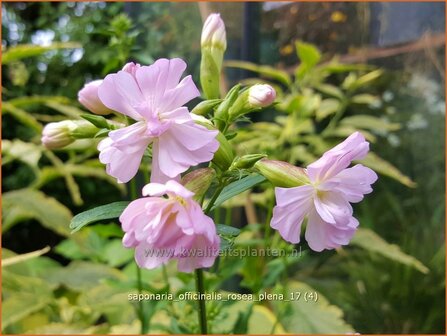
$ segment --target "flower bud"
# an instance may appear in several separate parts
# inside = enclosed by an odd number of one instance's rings
[[[200,200],[204,194],[205,194],[212,182],[212,181],[216,174],[213,168],[201,168],[193,171],[187,174],[182,178],[181,182],[183,186],[195,194],[194,197],[196,200]]]
[[[305,185],[310,183],[310,181],[305,170],[305,169],[297,167],[285,162],[281,161],[263,159],[255,163],[254,167],[258,169],[260,173],[270,181],[274,186],[279,187],[287,187],[287,188],[300,186]]]
[[[41,141],[44,146],[49,149],[53,149],[62,148],[72,143],[77,139],[89,138],[93,138],[95,134],[100,130],[89,122],[84,120],[63,120],[65,121],[51,123],[47,124],[44,128],[42,132],[42,136]]]
[[[252,168],[255,163],[264,158],[268,155],[265,154],[248,154],[234,160],[230,168],[230,170],[239,169],[247,169]]]
[[[225,26],[219,14],[211,14],[207,19],[203,27],[201,41],[201,52],[202,54],[200,70],[200,80],[203,91],[207,99],[216,99],[220,97],[220,76],[224,53],[226,49],[226,37]]]
[[[198,115],[205,115],[209,113],[215,106],[219,104],[222,100],[218,99],[214,99],[210,100],[206,100],[201,102],[197,105],[195,106],[191,112],[192,113]]]
[[[203,26],[201,38],[201,45],[202,47],[206,46],[210,46],[220,48],[225,50],[227,46],[226,39],[226,34],[225,25],[223,21],[218,13],[214,13],[209,15]]]
[[[50,123],[45,126],[42,132],[42,136],[41,141],[44,146],[49,149],[53,149],[65,147],[75,141],[71,134],[71,130],[75,129],[76,125],[73,121],[69,120],[65,120],[65,121]]]
[[[249,93],[248,98],[249,104],[254,107],[265,107],[272,104],[276,97],[276,93],[274,89],[270,85],[266,84],[256,84],[249,89]]]
[[[256,84],[241,93],[229,111],[230,121],[232,121],[243,115],[253,111],[259,110],[262,108],[272,104],[276,97],[276,93],[273,87],[267,84]]]
[[[106,115],[112,113],[113,111],[104,105],[99,98],[98,93],[98,88],[101,84],[103,80],[95,80],[85,85],[78,93],[78,99],[81,104],[93,113],[100,115]]]

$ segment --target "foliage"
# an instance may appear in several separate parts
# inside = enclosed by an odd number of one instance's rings
[[[23,5],[28,14],[36,9],[47,12],[32,27],[26,22],[19,40],[9,39],[2,66],[7,70],[3,105],[3,225],[4,241],[12,241],[15,230],[41,224],[45,234],[55,233],[58,237],[48,257],[40,247],[21,255],[3,247],[2,279],[3,293],[2,328],[4,333],[139,333],[138,311],[141,303],[148,319],[150,333],[196,333],[200,330],[195,320],[195,301],[131,300],[129,294],[138,294],[137,274],[132,252],[121,246],[122,232],[116,221],[126,202],[110,203],[123,196],[125,189],[108,176],[95,157],[97,139],[79,141],[55,153],[45,150],[38,140],[43,124],[68,118],[80,119],[84,112],[73,98],[86,79],[94,79],[118,68],[130,57],[147,64],[157,57],[183,55],[189,58],[193,73],[199,68],[198,43],[191,46],[189,41],[198,40],[199,30],[187,29],[199,16],[197,10],[181,11],[174,17],[170,16],[173,4],[163,3],[151,4],[137,22],[131,16],[120,14],[123,4],[72,3]],[[270,333],[433,332],[443,319],[443,314],[445,247],[440,245],[438,233],[444,210],[442,205],[413,209],[425,196],[403,205],[397,195],[414,193],[409,187],[418,187],[416,195],[439,185],[439,176],[433,177],[429,187],[422,189],[430,176],[415,181],[396,167],[395,148],[382,158],[372,153],[363,163],[404,185],[382,183],[379,195],[360,208],[362,226],[349,247],[315,257],[304,245],[298,256],[279,257],[271,256],[240,258],[223,255],[208,273],[207,293],[216,291],[225,295],[247,293],[257,296],[264,293],[283,294],[300,293],[300,299],[289,302],[270,300],[255,302],[240,300],[210,301],[207,310],[212,333]],[[227,130],[226,137],[237,146],[240,157],[247,152],[258,152],[299,165],[309,163],[342,138],[359,129],[376,149],[405,126],[380,107],[384,102],[382,92],[371,92],[387,73],[364,65],[345,65],[334,60],[326,64],[316,46],[300,42],[295,47],[301,62],[292,75],[275,67],[232,61],[226,64],[256,72],[278,89],[278,105],[258,116],[265,121]],[[264,190],[264,177],[255,174],[247,176],[242,169],[227,177],[229,182],[215,202],[213,213],[224,251],[241,254],[248,248],[256,250],[266,246],[291,253],[295,249],[269,230],[273,194]],[[153,271],[142,270],[143,294],[172,294],[178,296],[195,288],[191,275],[179,274],[171,266]],[[31,44],[34,29],[54,31],[54,41],[63,41],[67,35],[74,41],[40,47]],[[236,220],[244,207],[248,225],[233,226]],[[316,302],[306,302],[304,293],[314,293]],[[402,231],[389,229],[390,223],[402,225]],[[4,4],[3,9],[14,15],[13,5]],[[425,316],[420,315],[419,307],[427,308]],[[85,55],[75,62],[77,51]],[[386,242],[398,240],[398,246]],[[138,4],[147,9],[150,4]]]

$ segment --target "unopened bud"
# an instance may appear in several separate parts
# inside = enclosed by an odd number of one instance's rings
[[[240,85],[239,84],[235,86],[229,91],[224,99],[217,109],[214,115],[216,126],[222,131],[225,127],[226,125],[229,121],[229,111],[232,105],[234,104],[238,97],[240,89]]]
[[[184,186],[186,188],[195,194],[194,197],[196,200],[200,200],[204,194],[205,194],[212,182],[212,181],[216,174],[213,168],[201,168],[193,171],[187,174],[182,178],[181,182]]]
[[[259,110],[264,107],[271,105],[274,101],[276,97],[276,93],[274,89],[270,85],[266,84],[256,84],[241,93],[231,108],[229,112],[230,120],[234,120],[241,116],[250,112]]]
[[[87,121],[83,120],[63,120],[65,121],[51,123],[47,124],[44,128],[42,132],[42,136],[41,141],[44,146],[49,149],[55,149],[64,147],[72,143],[77,139],[89,138],[93,138],[95,134],[100,130]]]
[[[202,54],[200,70],[200,80],[203,91],[207,99],[216,99],[220,97],[220,76],[224,53],[226,49],[226,37],[225,26],[219,14],[211,14],[207,19],[203,27],[201,41],[201,52]]]
[[[112,113],[113,111],[104,105],[99,98],[98,93],[98,87],[102,84],[102,80],[95,80],[85,85],[78,93],[78,99],[81,104],[93,113],[100,115],[106,115]]]
[[[252,168],[255,163],[264,158],[268,155],[265,154],[249,154],[235,159],[230,168],[230,170],[237,169],[247,169]]]
[[[274,101],[276,97],[276,93],[274,89],[270,85],[266,84],[256,84],[249,89],[249,93],[248,98],[249,104],[254,107],[265,107],[271,105]]]
[[[214,13],[209,15],[203,26],[201,38],[201,45],[202,47],[206,46],[210,46],[220,48],[225,50],[227,46],[225,25],[223,21],[218,13]]]
[[[258,169],[261,174],[271,182],[274,186],[279,187],[295,187],[308,184],[310,183],[310,181],[305,170],[305,169],[294,166],[286,162],[266,159],[263,159],[255,163],[254,167]]]

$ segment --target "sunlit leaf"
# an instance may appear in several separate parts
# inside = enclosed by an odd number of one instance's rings
[[[412,181],[412,180],[397,169],[397,168],[387,161],[381,158],[377,154],[370,152],[365,158],[360,161],[365,165],[369,167],[379,173],[392,178],[407,186],[412,188],[416,187],[416,183]]]
[[[242,61],[227,61],[223,63],[227,67],[239,68],[242,69],[259,73],[262,76],[272,79],[276,80],[287,86],[291,84],[291,80],[289,74],[286,72],[269,66],[257,65],[253,63]]]
[[[329,334],[333,333],[342,334],[350,333],[354,332],[353,328],[344,321],[343,316],[343,311],[336,306],[330,304],[325,297],[306,284],[294,281],[290,281],[287,286],[286,299],[289,299],[292,292],[296,298],[300,292],[299,300],[293,300],[289,302],[290,308],[287,315],[280,319],[286,331],[295,334]],[[272,301],[277,311],[284,308],[285,301]],[[305,300],[305,294],[313,293],[312,299]]]
[[[42,147],[29,142],[24,142],[18,139],[11,140],[2,140],[2,147],[3,155],[9,158],[19,160],[29,165],[30,167],[37,168],[37,165],[42,155]],[[1,163],[4,164],[4,162]]]
[[[37,56],[41,55],[47,52],[52,50],[63,49],[70,49],[81,48],[82,46],[81,44],[74,42],[67,42],[65,43],[55,43],[49,46],[45,46],[26,44],[19,45],[11,47],[4,51],[2,57],[2,64],[4,65],[17,60],[30,57]]]
[[[429,269],[418,260],[415,258],[403,252],[397,245],[391,244],[387,242],[374,232],[368,229],[358,229],[353,238],[350,244],[358,246],[366,250],[383,256],[392,260],[417,269],[418,270],[423,273],[428,273]]]
[[[299,41],[296,44],[297,55],[301,62],[307,66],[307,67],[311,67],[315,66],[319,62],[321,58],[321,54],[319,50],[314,45],[307,43]]]
[[[400,129],[400,124],[396,123],[391,123],[383,119],[377,117],[366,115],[355,115],[348,117],[344,118],[340,123],[341,125],[352,126],[357,128],[361,128],[369,130],[386,131],[394,131]]]
[[[341,104],[339,100],[331,98],[327,99],[323,99],[319,107],[316,112],[316,117],[318,121],[320,121],[328,116],[333,114],[340,110]]]
[[[5,232],[14,225],[24,220],[35,219],[41,223],[45,227],[63,236],[68,236],[70,232],[69,227],[70,220],[72,216],[70,210],[53,198],[46,195],[39,191],[31,189],[22,189],[4,193],[2,205],[3,213],[3,223],[2,230]]]

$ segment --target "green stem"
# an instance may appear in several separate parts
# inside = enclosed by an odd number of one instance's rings
[[[148,328],[145,317],[143,301],[139,301],[138,304],[138,315],[141,322],[141,334],[145,334],[147,332]],[[132,179],[129,184],[129,192],[131,200],[134,200],[138,198],[135,179]],[[142,293],[142,287],[141,269],[136,264],[136,268],[137,284],[138,294]]]
[[[198,314],[200,329],[200,333],[205,336],[208,332],[207,326],[206,307],[206,301],[204,297],[205,291],[204,280],[203,269],[195,269],[196,281],[196,289],[199,294],[198,307]],[[216,190],[212,197],[208,203],[206,208],[204,211],[205,214],[209,214],[216,200],[222,191],[225,186],[225,183],[221,183]]]
[[[200,332],[203,336],[204,335],[208,334],[207,328],[206,307],[206,302],[204,298],[205,290],[204,286],[203,269],[196,269],[195,273],[196,275],[196,284],[197,292],[199,293],[198,308],[198,315],[200,327]]]

